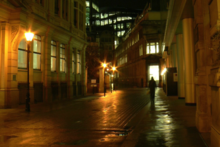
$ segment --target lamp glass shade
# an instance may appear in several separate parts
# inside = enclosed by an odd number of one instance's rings
[[[34,36],[34,34],[30,32],[26,33],[25,34],[26,40],[28,41],[32,41],[32,40]]]
[[[103,65],[104,68],[107,66],[104,62]]]

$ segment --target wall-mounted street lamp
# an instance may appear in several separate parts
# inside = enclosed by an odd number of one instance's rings
[[[105,69],[107,65],[108,64],[104,63],[102,65],[104,69],[104,97],[105,95],[106,90],[105,83]]]
[[[26,110],[24,111],[29,112],[30,112],[30,93],[29,88],[30,90],[29,86],[30,88],[29,81],[29,57],[30,47],[30,43],[31,43],[34,36],[34,34],[30,32],[26,33],[25,34],[25,35],[27,43],[27,85],[28,83],[27,87],[27,91],[26,104]]]

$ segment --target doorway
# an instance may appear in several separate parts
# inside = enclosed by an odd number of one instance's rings
[[[156,82],[157,87],[159,83],[159,65],[152,65],[150,66],[149,67],[149,82],[151,79],[152,76]]]

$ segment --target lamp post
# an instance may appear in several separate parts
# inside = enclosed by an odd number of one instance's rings
[[[34,34],[30,32],[26,33],[25,34],[25,35],[27,43],[27,85],[28,83],[27,87],[27,91],[26,104],[26,110],[24,111],[29,112],[30,112],[30,97],[29,86],[30,88],[29,81],[29,57],[30,47],[30,43],[32,40],[34,36]]]
[[[104,97],[105,95],[105,89],[106,91],[105,86],[105,67],[107,66],[106,63],[103,63],[104,73]]]
[[[113,72],[113,90],[115,90],[114,79],[114,71],[117,69],[114,67],[112,68]]]

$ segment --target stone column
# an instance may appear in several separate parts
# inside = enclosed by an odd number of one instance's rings
[[[71,77],[72,71],[72,65],[71,67],[72,63],[72,48],[70,43],[72,38],[70,38],[68,43],[67,45],[66,58],[67,56],[66,60],[67,68],[66,73],[67,89],[67,97],[68,99],[72,99],[73,95],[73,90]]]
[[[9,24],[7,23],[1,23],[0,26],[0,60],[0,79],[0,108],[4,108],[9,107],[10,103],[10,99],[7,96],[7,90],[6,92],[7,87],[8,73],[7,75],[8,65],[8,48],[9,42],[8,44],[9,36]]]
[[[104,93],[104,68],[101,68],[99,71],[99,93]]]
[[[85,96],[86,94],[86,88],[87,84],[86,75],[86,59],[85,59],[86,57],[85,52],[86,54],[86,46],[84,43],[82,50],[82,55],[81,53],[82,59],[82,63],[81,67],[82,73],[81,79],[82,83],[82,95]]]
[[[178,71],[178,97],[181,98],[185,98],[185,73],[184,75],[185,71],[185,63],[184,59],[185,60],[183,48],[183,36],[182,34],[178,34],[177,36],[176,34],[176,39],[177,53],[177,57],[178,61],[177,59],[178,68],[177,73]]]
[[[193,18],[185,18],[182,20],[183,26],[183,38],[184,46],[185,70],[185,81],[186,91],[185,100],[186,104],[190,104],[188,105],[194,104],[196,103],[195,96],[195,91],[194,78],[195,74],[194,51],[194,47],[193,22]]]
[[[176,47],[176,43],[174,43],[171,45],[172,49],[172,59],[173,63],[172,61],[173,67],[177,67],[175,68],[179,67],[177,65],[177,53],[176,49],[177,51]]]
[[[48,27],[43,41],[44,43],[44,49],[42,53],[43,55],[43,64],[41,64],[43,68],[42,70],[42,74],[44,90],[44,102],[47,102],[52,101],[51,90],[51,36],[50,32],[51,32],[50,28]]]

